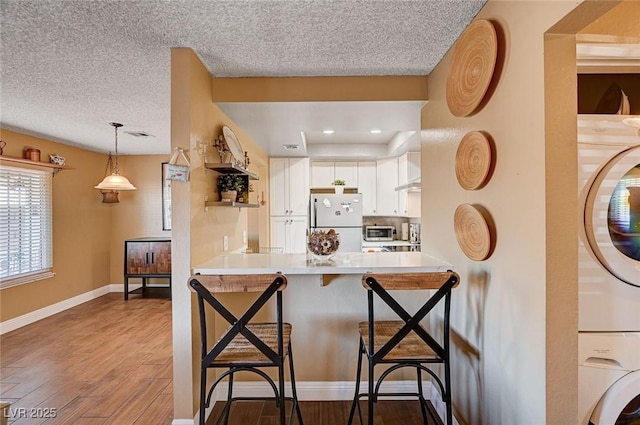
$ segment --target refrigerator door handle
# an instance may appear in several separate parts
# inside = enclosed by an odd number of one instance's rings
[[[313,211],[313,227],[316,228],[317,226],[317,198],[314,198]]]

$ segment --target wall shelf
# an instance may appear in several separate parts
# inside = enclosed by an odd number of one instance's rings
[[[260,206],[258,203],[254,204],[238,202],[232,202],[212,201],[205,201],[205,207],[226,207],[249,208],[259,208]]]
[[[259,180],[259,176],[256,174],[247,170],[230,163],[205,163],[205,168],[216,171],[220,173],[227,174],[239,174],[248,176],[250,180]]]
[[[61,165],[38,161],[34,161],[26,159],[2,155],[0,158],[0,164],[9,165],[26,165],[31,166],[48,168],[52,169],[54,174],[62,170],[74,169],[65,165]]]

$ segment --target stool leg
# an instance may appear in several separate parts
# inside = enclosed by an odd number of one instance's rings
[[[369,355],[368,358],[368,405],[368,425],[374,425],[374,403],[377,402],[376,395],[374,391],[375,384],[374,377],[374,365],[373,360]]]
[[[205,412],[206,382],[206,367],[201,366],[201,371],[200,394],[200,400],[199,421],[199,425],[205,425]]]
[[[234,377],[234,372],[229,375],[228,387],[228,391],[227,402],[225,406],[224,417],[224,425],[228,425],[229,418],[231,405]]]
[[[278,397],[279,401],[280,425],[286,425],[285,408],[285,398],[284,363],[284,359],[281,359],[281,362],[278,367],[279,383],[279,393]]]
[[[348,425],[352,424],[355,411],[357,405],[358,409],[359,415],[361,425],[362,425],[362,413],[360,409],[359,402],[359,396],[361,375],[362,365],[362,357],[364,353],[364,348],[363,343],[361,338],[360,340],[360,345],[358,353],[358,358],[356,378],[355,392],[353,402],[352,404],[348,421]]]
[[[450,365],[448,360],[444,363],[445,369],[445,390],[446,394],[443,398],[446,406],[446,425],[453,425],[452,414],[452,405],[451,388],[451,384]]]
[[[299,425],[303,425],[303,421],[298,399],[296,385],[294,369],[294,364],[293,359],[291,342],[289,342],[289,348],[288,346],[289,356],[289,363],[291,380],[292,390],[292,396],[295,410],[296,409]]]
[[[426,402],[424,398],[423,389],[421,370],[418,368],[416,368],[417,375],[418,395],[424,425],[428,425],[427,413],[426,410],[425,406]]]

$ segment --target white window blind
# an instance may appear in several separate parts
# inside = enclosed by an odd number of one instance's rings
[[[13,167],[0,165],[0,289],[53,276],[52,269],[52,203],[51,199],[52,183],[52,175],[50,171]]]

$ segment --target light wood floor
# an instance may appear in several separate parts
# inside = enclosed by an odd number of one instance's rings
[[[79,425],[115,424],[120,425],[170,425],[173,417],[171,304],[167,298],[140,298],[133,295],[126,303],[120,294],[109,294],[4,335],[0,337],[0,399],[11,403],[10,425],[60,424]],[[350,402],[300,402],[305,425],[346,425]],[[410,425],[422,423],[417,401],[382,401],[377,404],[375,425]],[[245,402],[234,405],[229,425],[276,425],[278,412],[273,403]],[[24,408],[28,416],[31,412],[47,413],[55,409],[56,418],[20,418],[16,414]],[[222,407],[218,402],[208,424],[213,425],[213,418]]]

